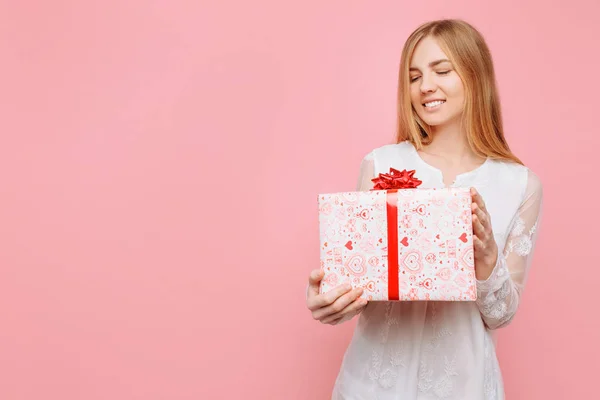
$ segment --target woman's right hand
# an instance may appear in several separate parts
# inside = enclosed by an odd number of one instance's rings
[[[307,307],[312,313],[313,318],[324,324],[336,325],[349,320],[361,312],[367,304],[367,300],[358,297],[364,292],[362,288],[353,289],[349,283],[334,288],[326,293],[319,294],[320,281],[323,279],[324,273],[321,269],[314,269],[309,276],[309,283],[307,297]]]

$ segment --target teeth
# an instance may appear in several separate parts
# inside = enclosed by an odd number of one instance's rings
[[[435,102],[426,103],[425,106],[426,107],[432,107],[443,104],[446,101],[433,101]]]

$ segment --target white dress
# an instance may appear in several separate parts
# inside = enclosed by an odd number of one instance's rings
[[[477,281],[477,302],[370,302],[360,315],[353,337],[346,351],[333,391],[332,400],[388,400],[405,399],[431,400],[436,399],[477,400],[504,399],[503,382],[495,351],[494,330],[509,324],[517,311],[531,261],[542,202],[542,186],[540,180],[527,168],[519,164],[488,159],[480,167],[458,176],[452,186],[463,187],[475,187],[483,197],[490,216],[495,239],[500,250],[498,260],[490,277],[484,281]],[[415,177],[423,181],[421,188],[445,187],[441,171],[425,162],[410,142],[378,147],[368,154],[361,163],[358,190],[370,190],[374,184],[370,180],[382,172],[388,173],[390,168],[415,170]]]

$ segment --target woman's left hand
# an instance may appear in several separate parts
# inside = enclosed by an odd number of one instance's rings
[[[476,277],[479,280],[486,280],[491,274],[497,261],[498,253],[498,248],[494,238],[491,222],[491,218],[486,208],[485,203],[482,197],[475,188],[471,188],[472,202],[471,206],[472,212],[474,256]]]

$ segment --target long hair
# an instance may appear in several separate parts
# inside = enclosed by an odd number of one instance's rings
[[[474,152],[480,156],[510,161],[523,164],[511,151],[504,136],[499,98],[491,53],[482,35],[471,25],[461,20],[453,19],[445,19],[426,23],[418,27],[408,38],[402,52],[399,71],[398,92],[398,108],[397,143],[408,140],[418,149],[431,142],[432,138],[431,128],[418,116],[411,103],[409,65],[416,46],[424,38],[430,36],[434,38],[453,64],[465,88],[465,101],[462,116],[462,127],[466,130],[468,144]]]

